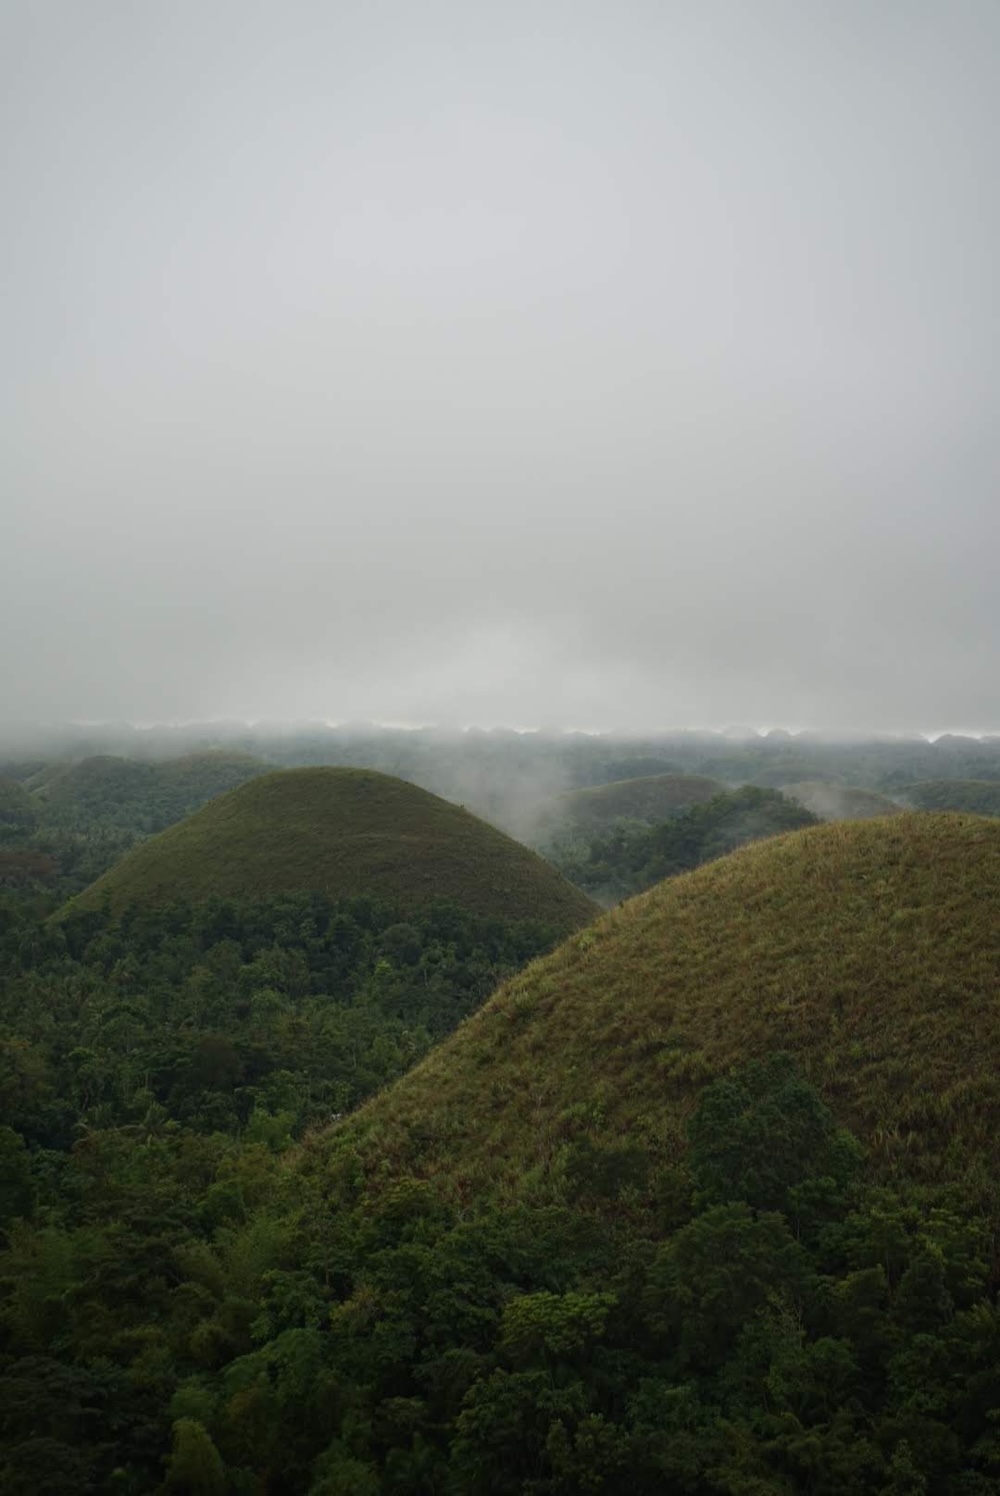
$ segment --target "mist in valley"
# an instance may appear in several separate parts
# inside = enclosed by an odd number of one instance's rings
[[[0,404],[0,1491],[3,1496],[281,1492],[283,1496],[751,1492],[997,1496],[1000,817],[999,8],[993,0],[509,0],[493,6],[450,0],[4,0],[0,7]]]

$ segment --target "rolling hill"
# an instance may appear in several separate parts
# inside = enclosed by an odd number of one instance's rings
[[[195,901],[216,893],[231,898],[315,890],[333,897],[373,896],[410,907],[445,898],[478,913],[506,919],[538,919],[562,933],[576,929],[594,917],[595,906],[539,856],[461,808],[404,781],[372,771],[342,768],[313,768],[270,773],[210,802],[189,818],[137,846],[66,908],[75,910],[99,908],[106,900],[115,911],[131,904],[161,905],[180,899]]]
[[[651,824],[664,821],[725,791],[726,787],[721,781],[703,775],[661,774],[619,780],[598,786],[564,793],[546,807],[542,822],[549,828],[570,827],[583,832],[608,830],[619,819],[640,820]]]
[[[368,1157],[380,1170],[435,1178],[462,1198],[539,1188],[558,1176],[567,1146],[583,1137],[636,1140],[666,1164],[683,1153],[683,1123],[703,1085],[738,1064],[781,1050],[818,1086],[840,1120],[871,1146],[884,1173],[953,1180],[979,1173],[984,1184],[1000,1160],[1000,825],[982,818],[904,814],[890,818],[819,826],[745,848],[632,899],[519,974],[422,1064],[329,1137],[330,1148]]]
[[[49,766],[27,782],[42,818],[51,823],[91,823],[98,821],[157,831],[186,815],[215,796],[270,770],[270,766],[246,753],[228,751],[208,751],[160,762],[148,762],[106,755],[89,758],[73,764]]]
[[[900,792],[908,802],[920,809],[938,811],[952,811],[991,816],[1000,816],[1000,780],[932,780],[909,785]]]
[[[785,797],[795,801],[823,821],[864,819],[897,814],[903,809],[895,801],[874,791],[820,780],[808,780],[786,784],[780,787]]]
[[[774,790],[745,785],[735,791],[724,791],[652,826],[633,821],[616,821],[607,833],[554,839],[550,855],[566,875],[605,906],[646,890],[668,877],[680,875],[749,843],[815,824],[818,819],[808,810]]]

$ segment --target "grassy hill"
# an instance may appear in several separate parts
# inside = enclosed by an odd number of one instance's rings
[[[368,770],[320,768],[272,772],[216,799],[183,822],[142,843],[68,906],[76,910],[99,907],[106,899],[115,910],[132,903],[160,905],[179,899],[197,900],[216,893],[229,897],[253,897],[312,890],[337,898],[370,895],[411,907],[444,898],[477,912],[506,919],[537,919],[565,933],[592,919],[596,907],[539,856],[461,808],[406,782]]]
[[[568,792],[558,797],[548,808],[546,818],[552,825],[570,825],[584,831],[609,829],[618,819],[631,819],[654,823],[661,822],[725,791],[726,786],[718,780],[700,775],[662,774],[620,780],[599,786]]]
[[[807,780],[782,785],[781,792],[788,798],[803,806],[819,819],[825,821],[865,819],[900,813],[902,807],[888,797],[866,789],[819,780]]]
[[[272,1491],[304,1496],[466,1492],[468,1496],[854,1493],[858,1496],[985,1496],[996,1487],[1000,1086],[1000,820],[924,813],[813,827],[743,849],[643,894],[512,977],[436,1051],[340,1125],[325,1126],[379,1081],[401,1073],[434,1035],[477,1005],[483,971],[518,955],[519,931],[464,913],[465,950],[457,952],[452,908],[396,914],[299,898],[44,927],[32,916],[0,923],[6,1126],[0,1130],[0,1250],[5,1356],[0,1458],[4,1491]],[[371,838],[410,836],[408,866],[418,869],[433,836],[469,838],[477,881],[502,869],[499,852],[457,808],[371,772],[270,775],[214,803],[168,836],[214,825],[199,847],[218,875],[267,854],[314,853],[334,804],[357,867]]]
[[[825,825],[750,846],[630,900],[510,981],[425,1062],[329,1137],[331,1148],[365,1156],[378,1170],[438,1177],[460,1197],[517,1190],[559,1175],[568,1147],[583,1138],[636,1140],[667,1164],[683,1153],[683,1124],[705,1082],[752,1058],[787,1050],[844,1122],[873,1148],[882,1171],[953,1180],[978,1170],[985,1180],[1000,1162],[1000,941],[1000,825],[981,818],[906,814],[887,819]]]
[[[991,816],[1000,816],[1000,780],[934,780],[908,785],[901,793],[908,802],[920,809],[938,811],[952,811]]]

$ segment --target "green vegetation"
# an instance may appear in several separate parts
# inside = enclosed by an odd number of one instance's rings
[[[544,954],[559,926],[473,908],[482,887],[509,899],[507,838],[412,786],[359,770],[268,775],[221,798],[123,860],[125,890],[139,856],[166,843],[173,873],[194,869],[179,899],[79,899],[56,920],[30,887],[0,898],[0,1496],[195,1496],[585,1496],[999,1496],[1000,1361],[998,1240],[1000,821],[923,813],[805,828],[718,857],[727,840],[809,813],[759,789],[716,798],[659,827],[631,827],[649,854],[629,876],[714,855],[717,860],[654,887]],[[383,877],[381,897],[269,887],[267,865],[307,878],[348,865],[319,853],[336,818],[362,875]],[[459,900],[425,902],[455,866],[431,855],[450,836],[469,854]],[[0,854],[42,856],[28,831]],[[551,871],[518,847],[519,869]]]
[[[158,907],[182,899],[194,902],[214,894],[237,900],[313,890],[334,898],[368,896],[414,908],[443,898],[481,915],[511,920],[535,919],[564,934],[593,918],[592,903],[543,859],[464,810],[400,780],[369,771],[345,769],[309,769],[269,774],[215,799],[185,821],[140,844],[67,908],[80,911],[108,906],[118,912],[133,904]]]
[[[244,753],[219,750],[194,754],[155,764],[109,756],[91,757],[76,763],[40,764],[32,759],[8,764],[12,777],[0,780],[0,887],[32,891],[41,898],[72,896],[94,881],[138,841],[180,819],[216,795],[268,770],[268,766]]]
[[[47,924],[24,901],[0,900],[0,1251],[0,1491],[11,1494],[157,1490],[166,1465],[166,1491],[205,1490],[206,1469],[222,1481],[207,1488],[228,1491],[231,1480],[199,1419],[172,1410],[172,1397],[187,1398],[187,1371],[199,1378],[262,1340],[251,1324],[266,1309],[261,1293],[314,1295],[306,1262],[288,1277],[299,1208],[284,1189],[292,1140],[396,1077],[478,1005],[499,980],[552,943],[554,933],[531,921],[507,924],[444,905],[408,913],[366,900],[332,902],[316,894],[253,902],[222,901],[115,917],[97,912]],[[226,1240],[221,1278],[213,1261]]]
[[[955,1196],[871,1184],[864,1149],[781,1053],[705,1087],[687,1118],[669,1176],[633,1141],[578,1145],[551,1200],[460,1205],[418,1179],[390,1176],[365,1192],[348,1162],[336,1179],[292,1168],[284,1144],[175,1136],[146,1126],[128,1137],[89,1131],[58,1172],[49,1158],[32,1170],[15,1140],[0,1139],[5,1177],[20,1193],[0,1267],[0,1444],[5,1491],[167,1493],[479,1493],[483,1496],[629,1496],[824,1493],[990,1495],[995,1492],[995,1401],[1000,1329],[990,1223]]]
[[[606,904],[648,888],[658,881],[692,869],[748,843],[816,823],[817,817],[775,791],[746,786],[738,791],[719,794],[686,810],[665,823],[650,827],[640,822],[620,820],[609,834],[585,839],[579,837],[556,841],[550,855],[572,881]]]
[[[74,764],[51,766],[27,781],[33,797],[48,825],[87,827],[97,823],[147,834],[167,827],[222,792],[269,771],[268,765],[242,752],[211,751],[156,763],[151,763],[110,756],[93,757]]]
[[[865,819],[900,813],[902,807],[890,798],[870,790],[823,781],[801,781],[781,785],[781,791],[784,796],[802,806],[822,821]]]
[[[557,828],[570,826],[581,833],[610,830],[619,819],[626,819],[651,823],[661,822],[725,791],[725,787],[720,781],[703,776],[666,774],[625,779],[594,787],[570,792],[561,796],[543,812],[542,823]]]
[[[17,781],[10,777],[0,776],[0,846],[22,836],[33,829],[37,820],[37,812],[30,796]]]
[[[260,900],[228,901],[217,896],[199,904],[113,914],[86,911],[38,928],[36,915],[10,901],[0,905],[0,952],[6,979],[0,992],[0,1115],[34,1147],[70,1149],[79,1130],[182,1126],[200,1132],[301,1134],[305,1127],[326,1122],[401,1074],[481,1003],[503,978],[555,943],[557,932],[536,921],[505,922],[442,903],[408,912],[368,899],[333,901],[319,894],[296,894]]]
[[[996,817],[1000,815],[1000,779],[992,780],[933,780],[909,785],[900,791],[901,797],[917,808],[935,811],[955,811]]]
[[[940,779],[1000,780],[1000,739],[945,737],[931,744],[921,737],[837,742],[809,732],[737,739],[713,732],[684,732],[638,737],[548,732],[399,730],[362,725],[334,727],[319,724],[291,726],[231,724],[137,730],[122,726],[0,737],[0,771],[38,794],[72,764],[97,756],[126,756],[135,771],[131,788],[122,784],[116,798],[131,805],[125,826],[115,795],[92,800],[86,833],[136,837],[165,827],[197,807],[194,803],[176,804],[152,819],[143,797],[181,756],[237,759],[249,756],[271,768],[309,766],[365,767],[398,776],[468,808],[518,838],[537,845],[538,815],[564,792],[642,777],[671,775],[708,777],[723,783],[775,788],[795,782],[825,781],[878,792],[896,800],[909,784]],[[75,862],[52,843],[43,848],[60,859],[60,887],[76,891],[82,886]],[[218,783],[203,799],[231,786]],[[54,802],[53,815],[64,815]]]

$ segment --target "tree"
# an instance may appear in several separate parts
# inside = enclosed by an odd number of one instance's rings
[[[176,1421],[173,1427],[173,1449],[168,1461],[163,1491],[178,1496],[225,1496],[227,1483],[224,1465],[212,1439],[201,1423],[191,1418],[183,1418]]]
[[[862,1151],[852,1136],[840,1128],[816,1090],[797,1072],[789,1055],[776,1054],[706,1088],[688,1125],[689,1165],[703,1204],[719,1204],[742,1200],[760,1210],[780,1211],[795,1219],[823,1214],[841,1204],[845,1189],[861,1168]]]

